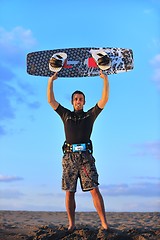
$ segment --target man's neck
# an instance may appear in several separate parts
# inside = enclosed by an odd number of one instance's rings
[[[83,109],[79,110],[75,110],[74,108],[74,112],[77,113],[83,113],[84,112]]]

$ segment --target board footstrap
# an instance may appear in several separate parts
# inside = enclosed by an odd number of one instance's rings
[[[49,63],[49,67],[50,71],[55,72],[59,72],[65,64],[65,63],[67,59],[67,54],[63,52],[58,52],[60,53],[52,54],[54,55],[50,58]]]
[[[101,50],[92,50],[91,48],[90,52],[92,55],[92,56],[94,59],[98,67],[102,70],[108,70],[111,66],[111,60],[108,55],[105,51],[100,49]]]

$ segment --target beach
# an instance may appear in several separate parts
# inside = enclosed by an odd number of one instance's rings
[[[156,240],[160,239],[160,213],[158,212],[138,213],[140,212],[107,212],[106,214],[109,226],[109,231],[104,231],[101,227],[100,222],[98,216],[96,212],[76,212],[76,229],[71,233],[68,232],[67,227],[68,221],[66,212],[53,212],[19,211],[0,211],[0,240],[41,240],[55,240],[61,239],[65,240],[69,239],[80,240],[78,239],[93,240],[99,239],[120,240],[146,240],[144,239],[152,240]]]

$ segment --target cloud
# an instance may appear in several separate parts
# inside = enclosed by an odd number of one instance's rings
[[[0,28],[0,136],[7,134],[6,125],[6,120],[13,120],[16,116],[16,112],[20,105],[25,104],[28,108],[32,109],[36,109],[40,107],[40,103],[34,100],[35,92],[33,86],[27,82],[20,76],[18,76],[16,69],[22,69],[26,68],[26,51],[29,51],[34,45],[35,47],[36,42],[30,29],[26,29],[20,26],[18,26],[8,31],[4,28]]]
[[[0,107],[1,111],[0,112],[0,120],[14,118],[14,110],[10,101],[10,100],[16,93],[16,89],[15,91],[14,87],[10,86],[8,83],[8,82],[3,81],[3,78],[0,83]]]
[[[0,77],[2,78],[0,79],[4,79],[6,82],[11,81],[11,79],[13,79],[15,75],[13,72],[13,71],[10,70],[10,68],[8,68],[5,66],[3,66],[0,62],[0,70],[1,76],[4,76],[2,77],[4,78]]]
[[[152,47],[157,48],[159,49],[160,45],[160,39],[155,37],[153,38],[152,39]],[[151,61],[152,63],[152,60]]]
[[[13,77],[12,73],[7,75],[6,79],[2,77],[1,70],[2,69],[0,65],[0,72],[1,76],[0,83],[0,136],[7,134],[5,127],[6,124],[5,121],[12,120],[15,118],[16,114],[16,109],[14,105],[15,102],[19,99],[21,94],[17,91],[16,87],[11,85],[10,82]],[[4,71],[4,68],[3,69]]]
[[[160,181],[160,177],[158,178],[159,177],[154,177],[146,176],[144,177],[135,177],[136,179],[147,180]]]
[[[0,136],[2,136],[6,134],[5,128],[2,126],[0,126]]]
[[[126,205],[129,210],[129,211],[138,212],[136,211],[141,212],[159,212],[160,210],[160,203],[159,199],[151,199],[149,200],[140,202],[138,201],[134,201],[134,203],[130,203]],[[133,204],[133,208],[132,206]]]
[[[26,50],[28,50],[36,44],[36,41],[32,35],[32,33],[30,29],[24,29],[23,27],[19,26],[18,26],[9,31],[5,30],[4,28],[0,28],[0,50],[1,60],[3,63],[4,61],[6,65],[17,66],[24,64],[25,59],[24,58],[24,54]]]
[[[160,197],[160,182],[156,183],[146,182],[139,182],[141,183],[125,184],[117,184],[107,185],[103,185],[100,187],[103,195],[114,196],[133,196],[150,197]]]
[[[125,197],[124,196],[123,200],[119,200],[117,205],[113,200],[113,197],[111,197],[111,201],[107,196],[107,201],[108,203],[107,208],[111,208],[107,210],[111,212],[159,212],[160,210],[160,202],[159,200],[154,198],[152,199],[146,199],[142,198],[142,199],[136,197],[132,199],[129,199]]]
[[[1,26],[0,31],[0,44],[6,46],[10,45],[18,47],[17,46],[19,45],[20,48],[29,48],[34,45],[35,45],[36,40],[33,38],[32,33],[30,29],[26,29],[21,26],[15,26],[11,31],[7,31],[3,28]]]
[[[4,190],[0,190],[0,195],[1,199],[18,199],[24,196],[24,195],[26,195],[21,192],[17,190],[13,189],[2,189]]]
[[[160,54],[157,54],[151,61],[151,63],[157,67],[159,66],[160,60]]]
[[[155,55],[154,57],[150,62],[150,63],[153,67],[153,80],[157,86],[158,90],[160,90],[160,54]]]
[[[0,77],[1,79],[10,80],[15,76],[14,72],[15,68],[25,67],[26,61],[26,51],[29,51],[36,43],[36,41],[32,35],[32,33],[30,29],[25,29],[21,26],[17,26],[10,31],[8,31],[5,29],[0,27],[0,73],[1,73]]]
[[[149,8],[147,8],[143,10],[143,13],[147,15],[150,15],[153,11],[153,9]]]
[[[24,179],[22,177],[14,176],[0,175],[0,182],[7,182],[20,181]]]
[[[160,160],[160,141],[158,140],[159,141],[149,142],[148,142],[140,144],[136,144],[132,145],[136,148],[136,153],[132,155],[135,155],[133,156],[147,157],[151,157],[155,159]]]

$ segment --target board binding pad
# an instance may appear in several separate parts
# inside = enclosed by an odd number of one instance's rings
[[[133,64],[133,52],[131,49],[121,48],[114,48],[108,47],[110,48],[70,48],[62,49],[48,50],[33,52],[27,54],[27,72],[32,75],[39,76],[49,76],[53,75],[53,71],[49,70],[49,63],[51,59],[55,54],[64,53],[67,55],[67,59],[63,62],[63,66],[58,73],[58,77],[77,77],[98,76],[99,72],[100,69],[98,65],[97,60],[94,54],[97,51],[105,52],[110,59],[110,68],[103,71],[108,75],[111,74],[116,74],[121,72],[125,72],[133,69],[134,65]]]

